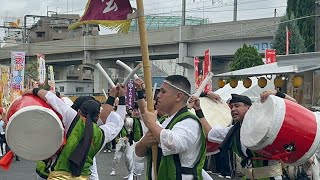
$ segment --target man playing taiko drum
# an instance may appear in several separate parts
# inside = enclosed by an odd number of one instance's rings
[[[252,104],[251,100],[246,96],[235,94],[231,94],[232,97],[229,102],[229,105],[231,109],[231,114],[235,125],[224,128],[219,126],[211,127],[207,120],[205,118],[203,114],[200,106],[200,102],[199,98],[193,96],[189,102],[193,107],[196,111],[197,116],[198,116],[207,136],[208,141],[217,143],[221,143],[220,149],[230,149],[237,154],[242,158],[241,164],[247,177],[244,178],[252,179],[250,172],[245,171],[245,170],[264,167],[265,171],[258,176],[253,179],[263,180],[282,179],[282,169],[281,164],[277,161],[259,160],[253,158],[257,158],[261,157],[256,153],[248,149],[241,143],[240,138],[240,127],[246,113],[249,109]],[[277,95],[280,97],[285,98],[292,101],[296,101],[293,98],[285,94],[275,91],[267,91],[261,94],[261,101],[265,101],[269,95]],[[216,93],[216,101],[221,101],[220,97]]]
[[[94,100],[89,100],[83,103],[78,111],[78,112],[73,109],[65,103],[53,93],[35,87],[33,90],[28,90],[23,94],[33,94],[39,97],[45,101],[57,112],[61,115],[65,130],[67,133],[67,138],[66,143],[58,154],[52,158],[52,164],[51,168],[52,170],[49,174],[48,180],[65,180],[69,179],[80,180],[84,180],[88,178],[91,173],[89,169],[93,162],[93,157],[103,148],[106,143],[110,141],[119,133],[121,128],[123,125],[123,121],[117,112],[112,112],[115,96],[123,87],[118,86],[111,89],[107,103],[100,113],[100,104]],[[104,125],[99,126],[94,122],[98,122],[99,116]]]

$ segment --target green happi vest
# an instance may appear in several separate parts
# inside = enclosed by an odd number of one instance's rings
[[[76,118],[72,123],[70,127],[73,131],[68,131],[69,135],[69,137],[67,134],[67,141],[63,148],[58,155],[56,160],[53,164],[51,168],[51,171],[62,171],[71,172],[70,167],[69,158],[77,146],[81,139],[84,133],[85,125],[85,121],[84,121],[80,118],[79,117],[77,121]],[[89,149],[85,163],[81,173],[81,175],[85,176],[89,176],[91,173],[89,168],[92,166],[94,156],[98,153],[102,146],[104,142],[104,134],[102,130],[96,125],[98,124],[93,123],[93,137],[91,145]]]
[[[141,122],[139,118],[133,118],[133,126],[132,130],[133,134],[133,139],[136,143],[137,142],[141,139],[143,135],[143,131]]]
[[[242,153],[240,138],[240,128],[239,131],[235,133],[235,134],[232,138],[232,142],[231,147],[232,151],[236,153],[236,154],[242,158],[242,163],[241,163],[244,168],[245,163],[249,160],[251,161],[253,169],[254,168],[262,167],[264,166],[268,166],[268,160],[255,160],[251,158],[262,158],[262,156],[256,153],[255,152],[248,149],[246,151],[247,156],[245,156],[243,152]],[[272,178],[261,178],[257,180],[269,180]],[[244,177],[241,179],[246,179],[246,177]]]
[[[181,167],[180,159],[179,154],[170,155],[166,156],[163,156],[161,148],[158,147],[157,170],[158,180],[182,180],[182,174],[186,174],[193,175],[195,180],[203,180],[202,174],[202,170],[204,165],[206,152],[205,154],[206,148],[205,135],[202,130],[200,141],[201,141],[201,145],[199,154],[199,158],[194,167],[192,168]],[[176,123],[180,122],[188,118],[193,119],[198,122],[199,126],[202,127],[200,123],[198,118],[194,115],[185,107],[179,111],[177,113],[173,118],[169,124],[167,125],[166,129],[172,129]],[[152,158],[152,153],[150,149],[148,153],[147,172],[147,180],[151,180]],[[163,117],[159,119],[159,123],[163,123],[166,118],[167,117]]]
[[[118,138],[123,137],[127,137],[128,136],[128,132],[124,126],[123,126],[118,136]]]
[[[41,161],[37,161],[36,170],[36,172],[41,178],[46,179],[47,179],[50,172],[50,165],[51,165],[48,160],[43,160]]]

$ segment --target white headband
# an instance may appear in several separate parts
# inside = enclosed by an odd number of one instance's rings
[[[173,88],[186,94],[186,95],[190,97],[192,95],[190,94],[184,90],[174,85],[170,82],[166,80],[162,81],[167,84]]]

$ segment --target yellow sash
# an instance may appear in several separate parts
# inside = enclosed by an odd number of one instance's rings
[[[75,177],[71,175],[71,173],[64,171],[52,171],[52,173],[51,171],[47,180],[87,180],[90,178],[87,176],[83,176]]]

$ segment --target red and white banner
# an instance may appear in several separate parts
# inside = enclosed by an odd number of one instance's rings
[[[290,48],[289,50],[290,46],[290,32],[287,26],[286,27],[286,55],[289,55],[290,51]]]
[[[51,64],[48,68],[50,81],[49,79],[48,81],[48,85],[50,86],[50,90],[54,90],[55,92],[55,84],[54,73],[53,66]]]
[[[11,82],[11,100],[13,100],[22,94],[23,88],[24,90],[24,81],[25,63],[25,52],[11,52],[11,71],[12,75]]]
[[[39,84],[44,84],[46,80],[46,72],[45,59],[45,55],[43,54],[37,54],[38,64],[38,70],[39,76],[38,74]]]
[[[211,73],[211,60],[210,49],[206,49],[208,50],[205,50],[205,53],[203,65],[203,80],[209,73],[210,71]],[[204,91],[207,92],[212,90],[212,81],[209,81],[205,87]]]
[[[202,72],[199,68],[199,64],[200,60],[199,62],[199,57],[194,57],[194,71],[195,85],[195,89],[198,89],[202,81],[202,75],[201,77],[200,72]]]
[[[268,64],[276,62],[276,50],[274,49],[267,49],[266,48],[265,53],[266,64]]]

